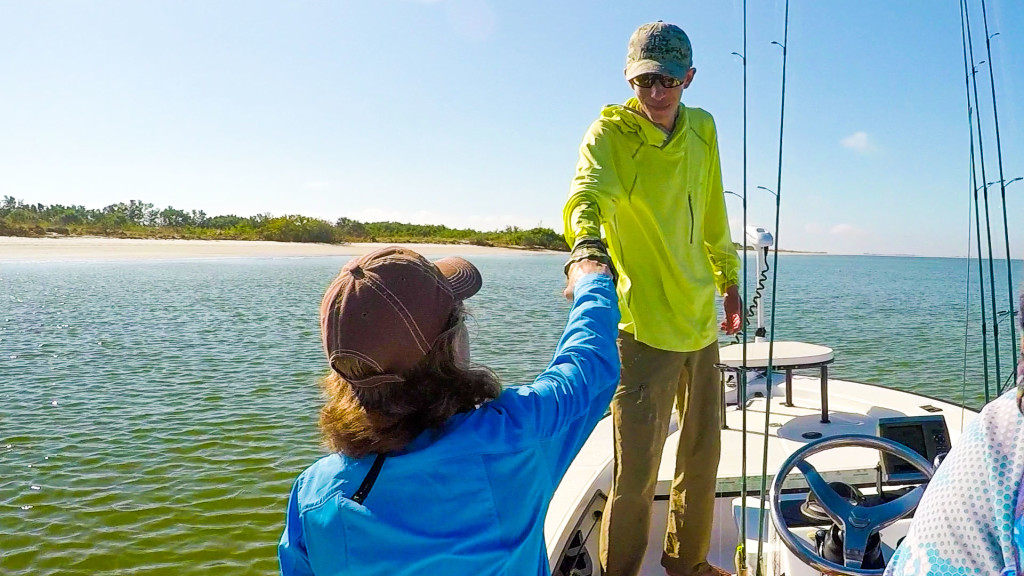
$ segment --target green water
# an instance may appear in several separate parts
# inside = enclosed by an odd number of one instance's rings
[[[315,382],[324,367],[318,334],[317,314],[320,295],[344,259],[239,259],[154,262],[34,263],[0,265],[0,575],[92,574],[275,574],[276,548],[291,480],[321,453],[315,424],[319,400]],[[964,370],[965,260],[813,256],[782,256],[780,264],[777,336],[826,344],[837,350],[833,376],[872,382],[960,401]],[[482,292],[471,300],[473,360],[491,366],[508,384],[529,381],[549,360],[568,308],[562,297],[561,255],[515,255],[474,257],[486,280]],[[967,403],[976,407],[983,401],[979,338],[971,334]],[[999,310],[1007,309],[1007,297],[1001,292]],[[1020,262],[1016,262],[1015,278],[1022,278]]]

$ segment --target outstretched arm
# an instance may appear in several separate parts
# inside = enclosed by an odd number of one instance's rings
[[[583,261],[570,267],[570,274],[575,279],[573,304],[567,324],[548,368],[530,385],[509,387],[490,407],[501,412],[503,416],[494,423],[502,428],[494,430],[514,445],[537,445],[550,466],[553,483],[557,482],[607,409],[619,380],[620,364],[616,341],[619,316],[614,284],[602,265],[591,261]]]

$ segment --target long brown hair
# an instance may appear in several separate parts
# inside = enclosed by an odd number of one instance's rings
[[[501,386],[495,374],[484,367],[460,365],[456,357],[456,339],[466,315],[460,304],[452,313],[447,327],[428,353],[413,369],[402,375],[404,382],[391,382],[369,387],[355,387],[333,370],[319,382],[327,401],[320,413],[319,424],[324,442],[329,449],[355,458],[400,450],[426,430],[437,430],[453,415],[472,410],[484,402],[499,397]],[[346,365],[338,366],[354,379],[371,375],[374,369],[354,357],[335,360]]]

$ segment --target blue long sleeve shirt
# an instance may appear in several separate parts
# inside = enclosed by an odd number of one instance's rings
[[[373,575],[550,575],[542,529],[549,502],[565,471],[606,410],[619,379],[620,366],[616,343],[619,315],[614,286],[607,276],[589,275],[577,281],[570,317],[550,365],[532,384],[506,388],[499,397],[470,412],[452,416],[438,435],[426,432],[398,454],[388,456],[373,487],[362,505],[349,499],[366,476],[375,456],[356,459],[334,453],[317,461],[300,475],[291,490],[285,528],[277,551],[283,576]]]

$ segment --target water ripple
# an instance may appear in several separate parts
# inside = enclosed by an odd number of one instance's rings
[[[277,569],[275,552],[290,486],[297,472],[322,454],[316,427],[319,394],[315,383],[324,367],[316,317],[321,292],[344,261],[336,258],[300,259],[38,264],[5,265],[0,272],[0,293],[5,296],[0,316],[0,506],[0,573],[15,576],[95,574],[274,574]],[[825,343],[836,349],[835,375],[958,399],[963,369],[963,266],[955,260],[807,257],[784,257],[780,266],[777,333],[783,338]],[[493,368],[506,383],[529,382],[549,361],[569,307],[562,297],[561,256],[474,257],[485,276],[484,289],[470,301],[473,359]],[[973,355],[967,369],[972,382],[980,381],[980,363]],[[974,384],[967,401],[978,405],[981,389]]]

